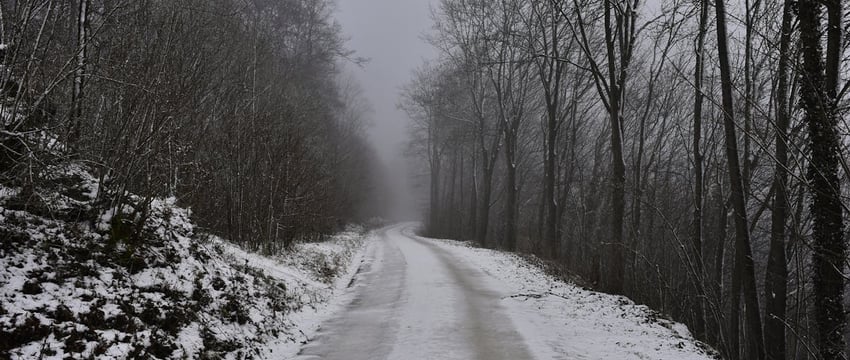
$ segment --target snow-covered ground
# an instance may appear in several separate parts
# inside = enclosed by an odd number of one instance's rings
[[[351,295],[352,300],[342,312],[324,324],[316,337],[302,349],[298,359],[352,360],[399,359],[709,359],[714,357],[711,350],[693,339],[685,326],[665,319],[648,308],[634,304],[626,298],[585,290],[554,278],[521,257],[508,253],[472,247],[465,243],[424,238],[414,235],[416,224],[402,224],[387,230],[379,241],[374,242]]]
[[[472,265],[487,274],[488,285],[507,293],[501,301],[516,328],[536,359],[666,359],[675,360],[716,358],[715,352],[704,344],[695,340],[685,325],[665,319],[661,315],[645,306],[635,304],[627,298],[583,289],[555,278],[516,254],[473,247],[468,243],[448,240],[428,239],[416,236],[411,228],[407,228],[404,235],[430,242],[452,254],[456,260]]]
[[[103,205],[96,200],[100,185],[82,166],[72,165],[48,169],[55,178],[54,186],[33,189],[27,196],[21,188],[0,184],[0,359],[53,359],[76,358],[115,359],[184,359],[207,358],[242,359],[276,359],[293,357],[322,321],[339,308],[345,292],[371,238],[362,228],[353,228],[321,243],[294,244],[293,249],[269,258],[248,252],[226,241],[200,233],[191,222],[189,210],[178,207],[173,199],[155,199],[149,203],[131,194],[120,210]]]
[[[375,232],[364,233],[357,231],[349,231],[337,235],[329,242],[296,244],[293,251],[273,258],[269,258],[246,252],[232,246],[228,249],[228,253],[239,259],[245,259],[247,264],[263,271],[266,275],[284,283],[295,282],[289,289],[302,289],[302,308],[285,315],[289,322],[289,335],[272,339],[258,347],[257,359],[285,359],[295,357],[305,343],[317,333],[321,324],[340,312],[351,299],[352,293],[350,287],[361,265],[367,261],[365,258],[375,239]]]

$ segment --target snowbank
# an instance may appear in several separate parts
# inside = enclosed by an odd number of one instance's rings
[[[308,335],[334,308],[331,301],[350,279],[359,262],[358,257],[368,237],[361,231],[344,232],[321,244],[296,244],[291,251],[271,258],[248,253],[223,240],[196,233],[187,210],[176,206],[175,199],[154,199],[150,201],[133,196],[118,210],[97,202],[100,185],[82,166],[70,165],[48,169],[53,179],[43,187],[26,191],[18,187],[0,185],[0,358],[23,359],[86,358],[109,359],[139,358],[182,359],[186,358],[273,359],[295,354]]]

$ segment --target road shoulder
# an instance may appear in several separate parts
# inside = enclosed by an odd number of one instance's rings
[[[685,325],[665,319],[662,315],[642,305],[634,304],[629,298],[587,290],[554,278],[516,254],[472,247],[469,243],[447,240],[419,238],[425,241],[430,241],[454,255],[457,259],[479,269],[489,275],[489,286],[502,289],[507,294],[500,300],[518,330],[526,340],[535,357],[541,359],[591,359],[606,358],[629,359],[713,359],[714,351],[704,344],[694,339]]]

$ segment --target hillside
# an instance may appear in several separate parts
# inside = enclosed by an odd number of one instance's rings
[[[0,357],[13,359],[52,358],[92,358],[107,359],[140,358],[178,359],[189,358],[275,358],[294,354],[330,308],[329,303],[337,289],[346,287],[367,236],[362,228],[351,228],[323,243],[296,244],[289,251],[270,257],[255,255],[197,229],[191,219],[191,211],[177,206],[175,199],[148,199],[129,195],[119,210],[99,196],[100,182],[80,163],[46,168],[39,186],[34,188],[13,184],[0,184],[0,282]]]

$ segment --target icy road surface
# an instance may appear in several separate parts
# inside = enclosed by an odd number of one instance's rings
[[[417,224],[402,224],[387,229],[370,247],[350,289],[351,303],[334,318],[324,323],[314,339],[304,346],[296,359],[358,360],[497,359],[711,359],[696,343],[683,325],[664,320],[656,321],[650,311],[623,298],[581,289],[554,279],[514,255],[491,250],[466,247],[463,243],[422,238],[413,234]]]
[[[531,359],[521,336],[514,328],[500,303],[502,297],[508,295],[483,286],[485,273],[456,261],[449,252],[426,240],[405,235],[411,225],[389,228],[371,251],[375,252],[372,265],[365,264],[356,280],[357,294],[350,306],[340,317],[325,324],[316,339],[302,350],[300,359],[345,359],[349,360],[400,359]]]

